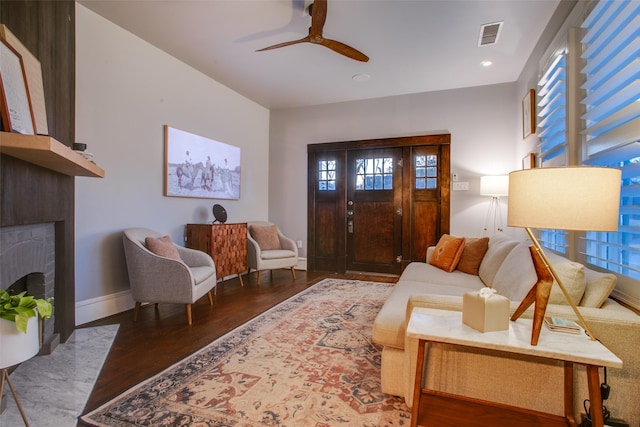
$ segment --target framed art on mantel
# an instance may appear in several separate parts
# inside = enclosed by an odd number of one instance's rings
[[[17,51],[4,40],[0,38],[0,113],[2,120],[2,129],[8,132],[13,132],[34,135],[34,123],[30,101],[27,88],[22,58]]]
[[[535,93],[534,89],[529,89],[522,101],[522,112],[523,134],[523,139],[525,139],[530,135],[535,132],[536,121],[535,118]]]
[[[240,148],[187,132],[165,125],[165,196],[225,199],[240,199],[241,158]]]

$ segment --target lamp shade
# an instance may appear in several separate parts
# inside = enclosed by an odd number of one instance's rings
[[[480,183],[480,195],[493,196],[507,196],[509,187],[509,176],[505,175],[500,176],[481,176]]]
[[[589,231],[616,231],[618,227],[621,179],[621,171],[617,169],[596,167],[560,167],[558,168],[540,168],[516,171],[509,174],[509,185],[508,226],[521,227]]]

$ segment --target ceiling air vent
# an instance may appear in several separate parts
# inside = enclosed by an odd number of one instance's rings
[[[497,43],[504,21],[499,21],[501,22],[496,22],[482,25],[481,27],[479,40],[478,43],[479,46],[484,46],[493,45]]]

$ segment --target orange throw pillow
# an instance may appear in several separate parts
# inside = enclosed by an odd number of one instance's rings
[[[148,249],[155,254],[160,256],[182,261],[177,250],[169,235],[158,238],[148,237],[145,238],[145,244]]]
[[[276,225],[267,225],[263,226],[251,225],[250,230],[251,237],[257,242],[259,246],[262,251],[268,250],[272,250],[281,249],[281,246],[278,234]]]
[[[481,238],[466,238],[462,254],[456,269],[465,273],[475,275],[479,275],[479,267],[488,249],[489,237],[483,237]]]
[[[451,236],[447,234],[443,234],[436,246],[429,263],[447,272],[452,272],[456,267],[461,257],[465,243],[465,238]]]

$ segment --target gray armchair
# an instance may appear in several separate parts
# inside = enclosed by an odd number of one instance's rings
[[[294,268],[298,262],[298,254],[297,247],[294,241],[281,233],[278,227],[271,223],[262,221],[247,222],[248,274],[253,269],[258,270],[258,276],[257,281],[259,286],[261,279],[261,271],[285,268],[290,268],[294,281],[296,277]],[[264,243],[262,249],[258,241],[265,240],[265,236],[255,235],[261,230],[266,230],[266,228],[274,227],[278,237],[271,236],[271,245],[265,246]],[[266,240],[269,240],[269,236],[266,236]]]
[[[210,256],[201,251],[186,248],[176,245],[169,241],[163,243],[165,249],[172,253],[166,256],[160,256],[148,249],[145,243],[146,237],[161,238],[162,234],[152,230],[143,228],[132,228],[124,231],[123,239],[126,261],[130,283],[135,302],[134,321],[137,320],[141,302],[156,303],[176,303],[185,304],[188,325],[192,325],[191,305],[207,293],[210,305],[214,305],[211,291],[216,285],[216,274],[214,262]]]

